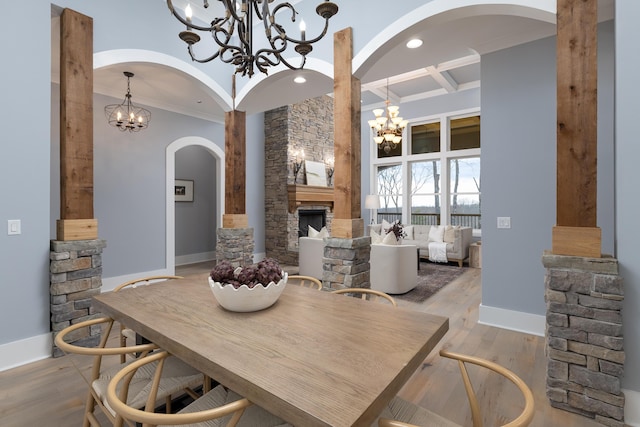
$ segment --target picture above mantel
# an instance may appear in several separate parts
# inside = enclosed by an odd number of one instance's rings
[[[333,210],[334,202],[334,189],[331,187],[304,185],[289,184],[288,187],[289,212],[293,214],[299,206],[307,206],[311,205],[320,206],[328,206],[331,211]]]

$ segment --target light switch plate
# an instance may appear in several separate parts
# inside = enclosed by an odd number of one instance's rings
[[[509,217],[497,217],[497,228],[502,229],[510,229],[511,227],[510,220],[512,219]]]
[[[17,235],[21,234],[21,220],[8,220],[8,235]]]

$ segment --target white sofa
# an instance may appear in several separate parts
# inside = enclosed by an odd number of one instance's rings
[[[323,262],[325,242],[323,238],[299,237],[299,274],[302,275],[314,277],[320,280],[323,280]]]
[[[472,228],[468,227],[459,227],[453,229],[453,237],[450,241],[446,241],[446,254],[447,260],[457,262],[460,267],[462,267],[464,260],[468,258],[469,254],[469,247],[472,241]],[[432,226],[430,225],[412,225],[413,229],[413,235],[403,239],[403,244],[417,245],[420,249],[420,258],[429,259],[429,232]],[[369,226],[369,230],[374,230],[377,234],[382,234],[382,224],[374,224]]]
[[[417,284],[417,269],[418,265],[416,245],[398,245],[372,244],[370,256],[370,285],[371,289],[381,291],[390,294],[403,294],[415,288]]]

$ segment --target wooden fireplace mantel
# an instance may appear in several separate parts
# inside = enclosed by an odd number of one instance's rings
[[[294,213],[297,208],[304,205],[319,205],[328,206],[330,210],[333,210],[334,204],[334,189],[330,187],[303,185],[289,184],[288,187],[289,212]]]

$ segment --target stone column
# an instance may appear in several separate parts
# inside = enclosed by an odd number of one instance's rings
[[[253,228],[218,228],[217,233],[216,258],[218,263],[225,260],[230,262],[234,267],[245,266],[253,264],[253,255],[254,247]]]
[[[325,239],[325,245],[323,261],[324,266],[323,277],[323,285],[325,289],[333,290],[347,288],[370,288],[370,245],[371,241],[370,237],[360,237],[355,239],[332,238]]]
[[[90,240],[60,241],[52,240],[50,246],[50,296],[51,328],[54,337],[60,331],[70,325],[96,317],[92,304],[92,297],[101,293],[102,257],[102,252],[106,245],[106,240]],[[99,344],[101,333],[101,327],[96,327],[89,330],[78,331],[72,342],[76,344],[91,347]],[[53,357],[59,357],[65,354],[54,345],[52,351]]]
[[[621,380],[624,368],[625,354],[623,350],[622,319],[623,286],[622,279],[618,274],[618,261],[612,257],[595,258],[555,255],[544,253],[542,261],[546,269],[545,284],[545,298],[547,306],[546,324],[547,394],[552,406],[592,418],[606,426],[623,427],[625,398],[621,390]]]

